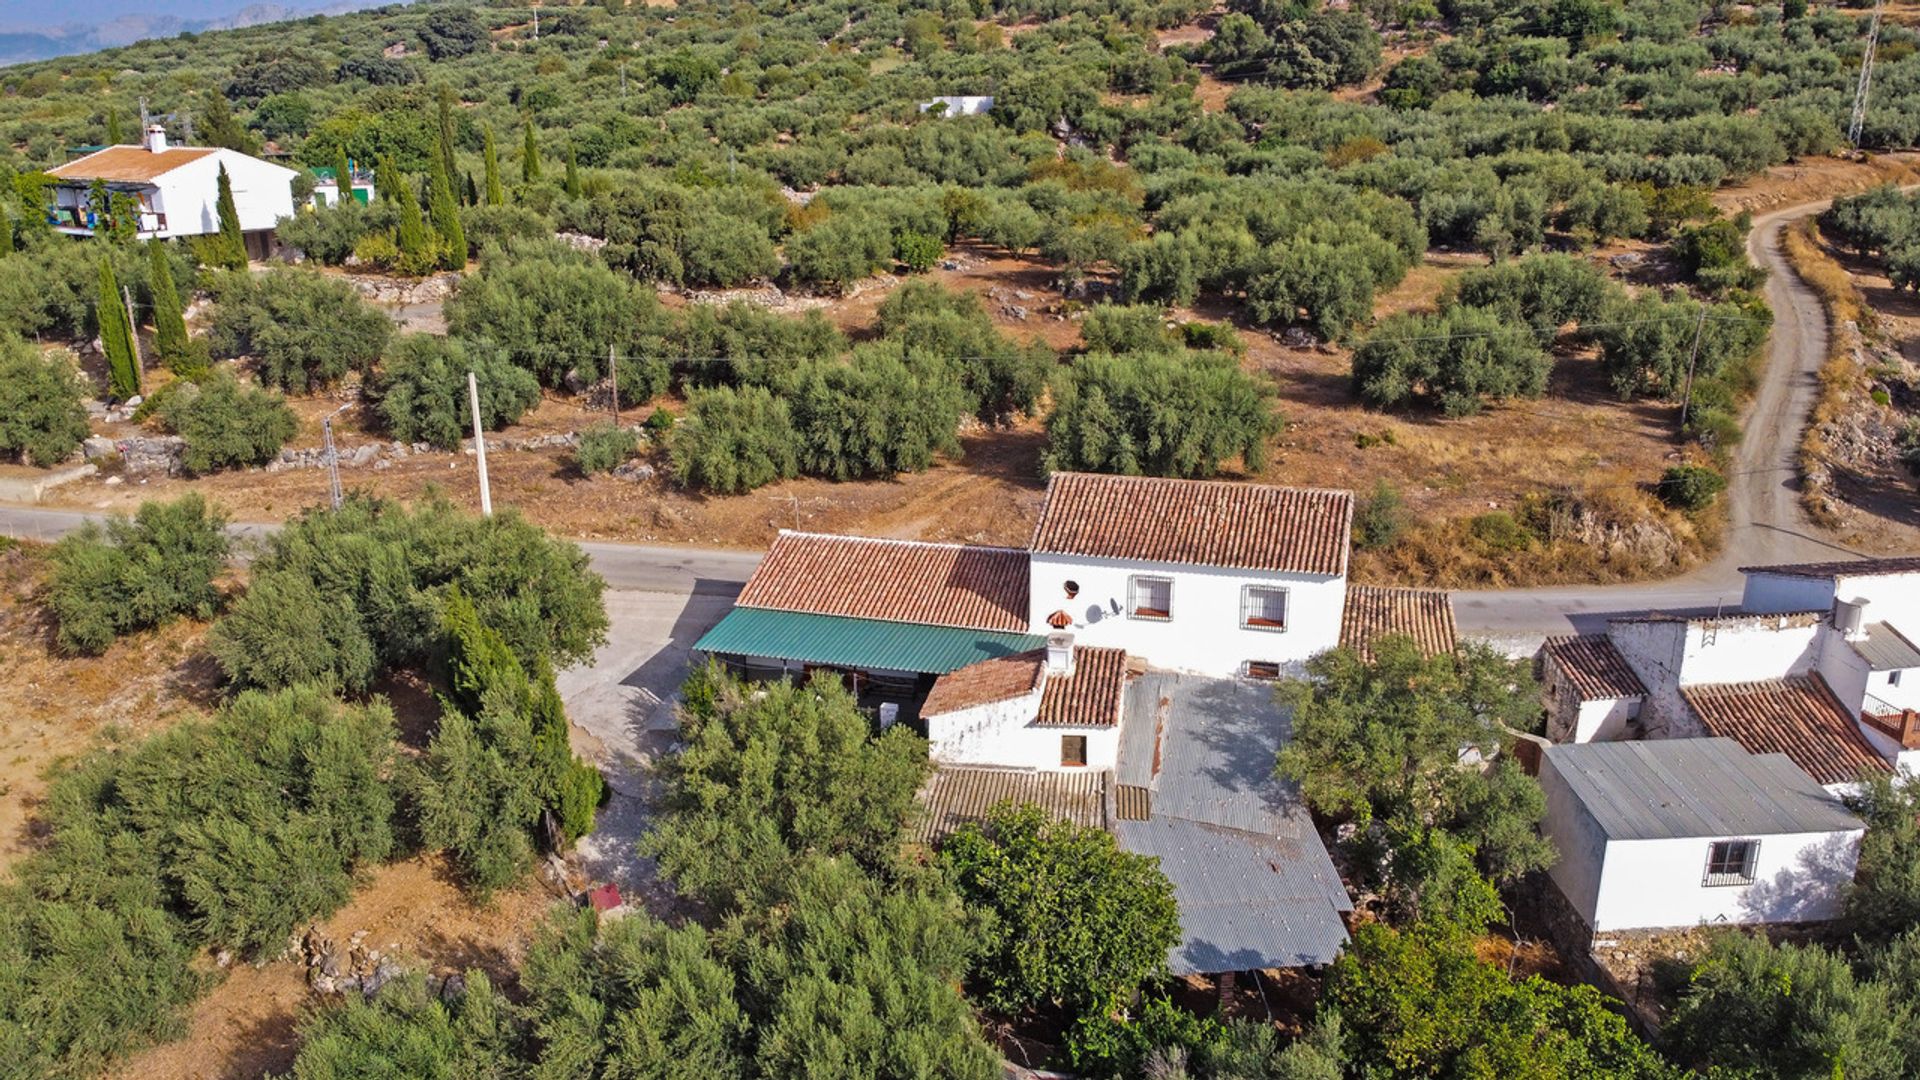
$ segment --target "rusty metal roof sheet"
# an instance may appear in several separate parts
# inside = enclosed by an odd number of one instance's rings
[[[1372,643],[1392,634],[1411,637],[1426,656],[1452,652],[1457,648],[1457,633],[1450,595],[1445,591],[1349,585],[1342,619],[1341,644],[1370,658]]]
[[[1046,501],[1030,547],[1036,552],[1332,576],[1346,572],[1353,504],[1350,492],[1291,488],[1254,484],[1057,472],[1049,480]]]
[[[1644,697],[1647,692],[1645,685],[1608,636],[1598,634],[1549,637],[1543,647],[1543,653],[1556,668],[1566,675],[1581,700],[1586,701],[1635,697]]]
[[[1730,737],[1754,754],[1783,753],[1817,782],[1824,785],[1851,782],[1867,771],[1886,771],[1889,765],[1876,753],[1850,715],[1818,675],[1755,682],[1681,687],[1681,694],[1711,735]]]
[[[1023,632],[1028,629],[1028,572],[1026,552],[1022,549],[842,536],[782,531],[739,595],[739,606],[996,631]]]
[[[1095,770],[1045,771],[944,766],[937,769],[918,793],[924,811],[917,826],[916,838],[925,843],[936,843],[967,823],[983,821],[991,808],[1003,801],[1036,805],[1053,817],[1085,827],[1106,828],[1105,787],[1110,773]]]

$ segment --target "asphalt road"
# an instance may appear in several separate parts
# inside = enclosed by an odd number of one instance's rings
[[[1818,299],[1787,264],[1780,244],[1783,226],[1827,207],[1825,200],[1781,209],[1756,218],[1748,243],[1750,256],[1769,271],[1765,294],[1776,315],[1765,372],[1748,417],[1745,438],[1735,454],[1728,494],[1731,529],[1721,556],[1683,577],[1652,583],[1455,592],[1454,605],[1461,632],[1526,649],[1548,634],[1602,629],[1608,616],[1657,610],[1709,612],[1739,603],[1742,565],[1845,558],[1858,554],[1822,537],[1809,525],[1799,502],[1795,461],[1800,434],[1811,410],[1827,345],[1826,315]],[[760,560],[756,552],[586,542],[582,546],[612,589],[729,599]],[[92,515],[79,511],[0,506],[0,533],[53,540]],[[235,524],[235,534],[255,538],[273,527],[265,524]]]

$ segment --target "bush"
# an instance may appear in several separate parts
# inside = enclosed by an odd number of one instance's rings
[[[907,232],[900,235],[895,242],[896,256],[906,269],[914,273],[923,273],[929,271],[941,259],[944,249],[939,237],[917,232]]]
[[[630,429],[618,426],[610,422],[600,422],[581,431],[575,454],[576,463],[583,474],[590,475],[612,471],[638,451],[638,438]]]
[[[1169,330],[1164,312],[1157,306],[1141,304],[1131,305],[1102,304],[1090,308],[1081,325],[1081,336],[1088,352],[1116,355],[1137,352],[1164,352],[1185,342]]]
[[[252,386],[243,386],[231,373],[217,372],[200,383],[171,394],[157,412],[162,425],[185,440],[182,462],[187,471],[201,475],[221,469],[262,465],[274,458],[297,429],[297,419],[280,396]]]
[[[249,590],[211,631],[207,645],[231,680],[241,686],[275,687],[319,679],[358,692],[384,671],[433,656],[443,643],[441,623],[446,594],[456,587],[474,604],[485,624],[501,633],[521,664],[535,670],[543,662],[557,669],[585,660],[604,639],[607,621],[601,596],[604,586],[577,545],[555,540],[510,511],[486,519],[460,512],[442,498],[430,498],[411,509],[356,493],[339,510],[311,509],[273,535],[253,565]]]
[[[799,443],[787,402],[775,397],[764,387],[718,387],[690,394],[687,416],[676,427],[669,447],[675,478],[684,487],[719,494],[739,494],[798,473]]]
[[[946,289],[934,283],[913,281],[890,293],[876,312],[883,340],[909,353],[927,353],[948,362],[969,399],[967,407],[982,423],[1004,424],[1021,415],[1034,413],[1055,358],[1039,343],[1023,347],[997,331],[977,296],[968,292]]]
[[[1353,529],[1355,546],[1364,550],[1382,550],[1396,545],[1409,527],[1409,515],[1400,492],[1385,480],[1380,478],[1371,494],[1355,507]]]
[[[83,401],[88,389],[67,353],[46,356],[27,342],[0,336],[0,453],[40,467],[50,467],[71,457],[90,432]]]
[[[654,409],[643,422],[646,429],[655,439],[664,438],[673,428],[676,420],[675,415],[668,409],[664,407]]]
[[[1669,506],[1691,512],[1705,509],[1727,487],[1727,481],[1720,473],[1707,467],[1694,465],[1680,465],[1667,468],[1662,476],[1657,488],[1659,497]]]
[[[299,394],[332,384],[351,371],[366,372],[379,359],[393,328],[390,318],[364,301],[351,283],[308,270],[276,269],[260,275],[240,274],[228,276],[217,290],[218,301],[208,339],[215,358],[252,357],[261,384]]]
[[[389,347],[385,359],[367,382],[366,394],[369,404],[394,439],[404,442],[425,442],[442,449],[453,449],[465,434],[471,419],[466,376],[471,371],[476,378],[483,429],[498,430],[516,422],[540,401],[539,383],[531,372],[512,363],[504,351],[491,343],[417,333],[398,336]]]
[[[1282,429],[1282,419],[1273,411],[1271,385],[1242,371],[1233,359],[1215,354],[1138,354],[1121,358],[1095,355],[1082,358],[1061,377],[1055,392],[1056,407],[1047,420],[1048,447],[1043,464],[1047,470],[1079,470],[1189,478],[1215,475],[1223,461],[1239,458],[1250,473],[1265,466],[1268,440]]]
[[[224,564],[230,546],[224,513],[207,505],[200,495],[190,494],[170,503],[144,502],[132,521],[115,514],[102,526],[89,522],[54,546],[47,598],[58,623],[56,642],[69,653],[101,654],[119,635],[158,626],[182,615],[209,620],[220,600],[212,581]]]
[[[1552,361],[1526,327],[1485,308],[1457,306],[1438,314],[1399,314],[1384,320],[1353,353],[1352,370],[1356,390],[1365,401],[1378,406],[1400,406],[1417,400],[1431,402],[1449,417],[1477,413],[1485,400],[1540,396],[1545,390]]]
[[[1701,304],[1683,296],[1669,301],[1647,292],[1614,306],[1595,335],[1601,346],[1602,363],[1615,390],[1624,398],[1644,395],[1672,399],[1681,395],[1691,377],[1695,385],[1716,380],[1742,378],[1740,371],[1765,344],[1771,323],[1771,312],[1757,297],[1738,302]]]
[[[1578,257],[1556,254],[1536,254],[1461,274],[1451,300],[1465,306],[1492,309],[1511,321],[1523,321],[1533,329],[1537,341],[1544,347],[1552,343],[1564,324],[1589,322],[1598,318],[1620,291],[1592,262]]]

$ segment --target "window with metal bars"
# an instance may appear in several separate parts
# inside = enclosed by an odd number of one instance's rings
[[[1171,597],[1173,582],[1170,578],[1139,575],[1129,577],[1129,613],[1131,617],[1143,619],[1166,620],[1171,619]]]
[[[1241,624],[1242,628],[1278,631],[1286,630],[1287,616],[1288,591],[1283,588],[1244,586],[1241,592]]]
[[[1746,885],[1753,883],[1759,842],[1748,840],[1714,842],[1710,845],[1704,882],[1707,886]]]

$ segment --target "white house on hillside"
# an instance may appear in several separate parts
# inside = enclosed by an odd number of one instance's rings
[[[1541,652],[1552,739],[1563,742],[1642,738],[1730,737],[1755,754],[1783,752],[1816,781],[1839,794],[1867,771],[1920,770],[1920,558],[1742,568],[1747,584],[1741,611],[1706,617],[1652,615],[1611,620],[1606,634],[1550,639]]]
[[[1855,870],[1864,825],[1783,754],[1750,754],[1731,738],[1701,738],[1553,745],[1543,752],[1538,777],[1548,804],[1541,828],[1560,854],[1548,873],[1588,929],[1596,934],[1710,925],[1817,922],[1837,917]]]
[[[86,237],[105,225],[91,199],[95,182],[132,198],[138,214],[137,236],[142,239],[205,235],[219,232],[217,175],[223,165],[228,173],[241,228],[251,257],[262,258],[269,254],[272,232],[278,220],[293,214],[292,181],[296,171],[228,149],[169,146],[163,127],[149,127],[144,144],[109,146],[48,171],[53,178],[51,220],[57,231]]]

